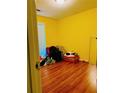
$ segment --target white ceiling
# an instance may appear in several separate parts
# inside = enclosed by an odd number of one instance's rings
[[[37,15],[45,16],[48,17],[56,19],[60,19],[64,17],[68,16],[84,11],[92,8],[96,8],[97,6],[97,0],[65,0],[64,4],[62,5],[57,4],[55,1],[56,0],[36,0],[36,8],[40,10],[40,11],[41,12],[37,11]]]

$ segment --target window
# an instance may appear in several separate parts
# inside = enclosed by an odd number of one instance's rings
[[[41,57],[44,58],[46,57],[46,39],[45,28],[44,24],[40,23],[38,23],[38,36],[39,48],[39,52]]]

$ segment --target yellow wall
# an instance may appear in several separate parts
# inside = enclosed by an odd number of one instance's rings
[[[63,46],[69,51],[74,51],[78,53],[79,53],[79,54],[82,60],[83,59],[88,60],[89,58],[89,41],[90,37],[95,37],[96,35],[97,25],[96,20],[97,16],[96,13],[97,9],[95,8],[93,9],[91,9],[87,11],[74,15],[70,16],[60,20],[58,20],[58,40],[59,40],[58,44]]]
[[[47,47],[50,46],[56,45],[57,41],[56,43],[57,37],[57,21],[53,19],[44,17],[42,16],[37,16],[37,20],[40,24],[41,23],[45,24],[46,38],[46,45]]]
[[[56,45],[64,46],[67,51],[72,51],[77,52],[80,56],[81,59],[85,60],[89,60],[89,42],[91,37],[96,37],[97,25],[96,21],[97,15],[96,13],[98,9],[94,8],[75,15],[70,16],[59,20],[50,19],[50,18],[41,17],[37,16],[38,22],[42,22],[45,23],[46,29],[47,46]],[[96,59],[96,53],[91,53],[92,56],[93,54]],[[95,64],[96,61],[92,62]]]

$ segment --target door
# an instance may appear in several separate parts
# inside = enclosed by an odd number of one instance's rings
[[[89,57],[89,62],[92,64],[97,64],[97,38],[95,37],[91,37],[90,40],[90,50],[89,54],[90,52]]]
[[[36,62],[39,62],[39,55],[38,40],[38,33],[37,28],[36,13],[35,4],[35,0],[28,0],[28,7],[27,20],[28,18],[27,23],[28,23],[27,25],[28,29],[27,31],[28,37],[27,35],[28,39],[27,38],[28,42],[28,63],[27,61],[28,71],[27,73],[28,77],[27,79],[28,83],[27,81],[28,85],[27,83],[28,91],[26,92],[31,93],[42,93],[41,88],[41,82],[40,77],[41,79],[40,72],[37,68],[36,70]]]

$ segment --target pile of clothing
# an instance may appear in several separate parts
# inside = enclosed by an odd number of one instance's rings
[[[59,62],[63,60],[63,56],[61,51],[59,50],[60,49],[54,46],[50,46],[52,47],[47,48],[47,57],[42,59],[40,63],[40,67],[41,66],[52,64],[56,62]]]
[[[47,57],[40,62],[40,66],[49,65],[55,63],[55,60],[47,56]]]
[[[57,62],[63,61],[62,60],[62,52],[56,47],[55,46],[51,46],[49,49],[49,57],[51,57]]]

